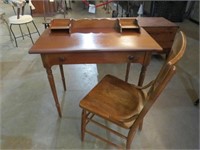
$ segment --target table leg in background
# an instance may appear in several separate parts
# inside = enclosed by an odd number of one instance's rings
[[[63,85],[64,91],[66,91],[66,86],[64,74],[63,65],[59,65],[60,70],[61,74],[62,81]]]

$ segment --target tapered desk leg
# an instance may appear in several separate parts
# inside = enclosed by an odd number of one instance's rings
[[[147,66],[142,66],[139,78],[138,85],[138,86],[142,86],[143,84],[146,72]],[[126,73],[125,78],[125,82],[128,82],[129,75],[131,63],[127,63]]]
[[[125,82],[128,82],[129,75],[131,63],[129,61],[127,64],[125,79]]]
[[[48,78],[50,85],[53,95],[55,102],[56,107],[60,118],[61,116],[62,118],[61,108],[59,103],[56,89],[54,79],[51,68],[46,68],[46,70]]]
[[[151,60],[151,53],[150,52],[146,52],[144,58],[144,59],[141,70],[138,83],[138,86],[142,86],[144,81],[147,68]]]
[[[66,91],[65,77],[64,76],[63,65],[59,65],[60,70],[61,74],[61,76],[63,84],[64,91]]]
[[[131,63],[134,59],[134,56],[130,56],[128,57],[129,61],[127,63],[126,73],[125,78],[125,82],[128,82],[129,75]]]
[[[146,72],[147,66],[142,66],[139,78],[138,85],[138,86],[142,86],[143,84]]]

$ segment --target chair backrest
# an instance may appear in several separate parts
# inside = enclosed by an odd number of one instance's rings
[[[9,2],[11,5],[14,11],[15,15],[17,15],[17,19],[21,18],[20,17],[20,15],[24,15],[24,8],[26,4],[26,1],[20,1],[10,0]],[[15,9],[16,7],[17,11],[16,13]]]
[[[156,78],[152,84],[147,94],[147,96],[146,101],[142,110],[137,119],[136,119],[133,127],[136,128],[137,126],[149,110],[168,83],[175,73],[176,69],[176,65],[179,60],[180,60],[184,53],[186,48],[186,39],[185,35],[181,30],[176,36],[173,44],[172,49],[168,58],[161,69],[161,70]]]
[[[166,62],[171,63],[169,64],[175,65],[182,57],[185,51],[186,47],[186,38],[185,34],[181,31],[180,31],[176,34],[174,42],[172,46],[172,49],[170,53]]]
[[[149,91],[148,92],[148,97],[147,101],[155,101],[157,97],[158,96],[159,96],[162,91],[166,85],[165,86],[165,82],[169,80],[173,75],[175,73],[176,67],[177,62],[181,59],[185,51],[186,47],[186,39],[185,34],[181,31],[180,30],[178,34],[177,32],[175,39],[170,53],[166,61],[160,71],[153,83]]]
[[[32,16],[32,10],[36,8],[34,6],[31,1],[32,0],[25,1],[27,0],[9,0],[9,2],[13,8],[14,11],[17,16],[18,20],[20,17],[20,15],[24,15],[24,11],[26,3],[28,3],[30,7],[30,11]],[[16,7],[17,11],[16,13],[15,9]]]

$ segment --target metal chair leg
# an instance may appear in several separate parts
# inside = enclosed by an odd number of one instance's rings
[[[28,26],[26,22],[26,26],[30,37],[33,44],[34,44],[30,31],[29,27]]]
[[[33,20],[32,22],[34,26],[37,31],[38,35],[40,36],[39,30],[38,30],[36,25],[35,24]]]
[[[5,22],[9,32],[10,40],[13,41],[12,35],[11,32],[9,28],[9,26],[7,22]]]
[[[32,22],[36,30],[36,32],[30,32],[30,30],[28,24],[29,23],[25,23],[25,24],[27,28],[28,34],[31,39],[31,40],[34,45],[34,42],[31,34],[34,33],[36,33],[37,32],[39,36],[40,36],[40,35],[39,31],[34,22],[33,20]],[[13,25],[15,25],[15,24],[11,24],[10,25],[10,29],[9,30],[13,36],[15,41],[16,47],[18,47],[17,40],[18,36],[16,37],[12,28]],[[18,37],[20,37],[23,37],[24,40],[24,33],[23,32],[20,24],[17,24],[16,25],[19,25],[20,30],[21,34],[22,35]],[[26,33],[25,35],[27,35]]]
[[[16,37],[12,29],[12,23],[10,26],[10,30],[13,35],[15,42],[17,48],[18,46],[17,42]]]
[[[24,40],[24,37],[21,27],[20,23],[19,25],[19,29],[20,27],[21,34]]]
[[[0,20],[2,20],[2,23],[5,23],[7,28],[9,32],[10,40],[13,41],[11,32],[9,26],[9,25],[5,18],[4,17],[5,13],[3,12],[1,12],[0,15]]]

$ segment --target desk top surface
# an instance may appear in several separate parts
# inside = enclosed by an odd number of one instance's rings
[[[110,28],[103,27],[93,28],[81,28],[77,32],[70,33],[64,30],[53,31],[49,29],[46,29],[39,38],[29,51],[30,54],[41,54],[56,53],[79,52],[97,52],[124,51],[162,51],[162,49],[150,35],[141,27],[140,32],[128,30],[122,32],[118,32],[115,28],[108,27]]]
[[[138,17],[139,25],[143,27],[174,27],[178,28],[178,25],[162,17]]]

